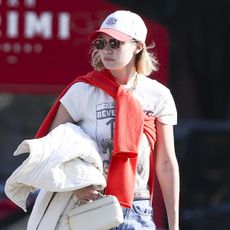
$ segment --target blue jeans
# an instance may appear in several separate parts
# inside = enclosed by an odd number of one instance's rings
[[[150,201],[148,200],[138,200],[133,202],[133,204],[132,208],[123,208],[124,220],[124,222],[120,225],[112,229],[115,230],[154,230],[156,229],[155,225],[153,221],[153,210],[151,206],[150,205]]]

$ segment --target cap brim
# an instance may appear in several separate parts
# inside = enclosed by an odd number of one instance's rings
[[[107,28],[107,29],[105,28],[103,29],[102,29],[95,31],[91,34],[90,34],[88,38],[91,42],[92,41],[101,33],[104,33],[120,41],[129,41],[133,38],[132,37],[125,34],[119,31],[112,29]]]

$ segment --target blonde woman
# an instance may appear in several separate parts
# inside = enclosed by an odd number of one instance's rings
[[[41,127],[36,137],[47,134],[48,130],[53,129],[59,125],[68,122],[77,123],[97,143],[104,166],[104,174],[107,179],[107,187],[104,193],[116,195],[123,209],[124,217],[124,222],[114,229],[156,229],[153,219],[154,211],[152,207],[153,183],[153,172],[156,171],[165,202],[170,230],[179,230],[178,216],[179,208],[179,171],[174,146],[173,125],[177,124],[177,114],[175,104],[169,89],[158,82],[146,77],[158,69],[156,59],[146,46],[145,42],[147,34],[147,29],[144,22],[139,15],[129,11],[119,10],[109,15],[103,22],[99,30],[93,32],[89,37],[92,42],[91,50],[93,71],[73,82],[60,96],[52,113],[48,115],[49,119]],[[85,203],[97,197],[97,190],[90,186],[74,191],[74,195],[80,202]],[[150,163],[151,158],[155,154],[155,164]],[[127,168],[125,163],[130,164]]]

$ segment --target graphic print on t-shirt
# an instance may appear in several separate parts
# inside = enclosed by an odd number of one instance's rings
[[[110,102],[112,103],[106,103],[100,104],[96,106],[96,134],[98,147],[99,147],[102,154],[101,155],[103,163],[104,173],[107,175],[108,170],[109,162],[111,158],[113,147],[113,139],[115,120],[115,106],[114,102]]]

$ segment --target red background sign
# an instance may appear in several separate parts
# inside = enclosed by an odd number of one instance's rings
[[[4,0],[0,1],[0,92],[27,93],[56,93],[77,76],[85,73],[91,70],[89,50],[90,45],[87,37],[93,30],[98,29],[103,18],[113,11],[121,8],[105,1],[82,1],[70,0],[66,1],[56,0],[51,0],[47,1],[43,0],[26,0],[22,1]],[[168,38],[166,29],[159,25],[145,18],[144,19],[148,28],[147,44],[153,40],[156,44],[156,52],[160,62],[160,71],[153,76],[163,83],[167,84],[168,50]]]

